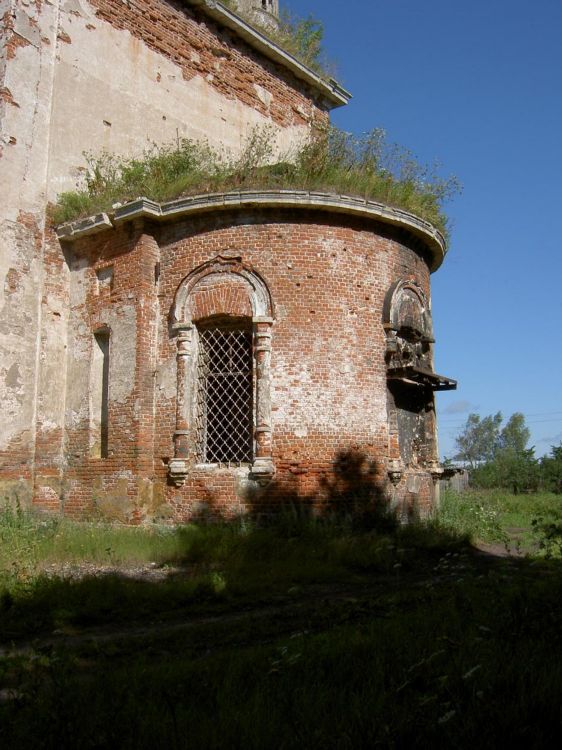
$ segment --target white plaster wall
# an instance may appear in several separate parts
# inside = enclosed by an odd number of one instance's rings
[[[0,19],[2,19],[2,24],[0,27],[0,90],[5,86],[5,78],[7,59],[6,61],[7,53],[8,27],[8,19],[10,19],[12,14],[12,6],[13,0],[0,0]],[[4,118],[4,113],[6,108],[4,101],[0,98],[0,133],[4,134],[2,126]],[[3,140],[0,144],[0,152],[5,144]]]
[[[309,126],[294,126],[284,129],[273,125],[271,120],[235,99],[223,96],[204,78],[199,75],[186,82],[179,66],[151,50],[127,31],[118,30],[97,18],[84,0],[65,0],[59,26],[71,41],[59,43],[53,102],[48,194],[51,200],[61,191],[73,189],[82,182],[86,163],[84,151],[96,155],[105,150],[116,154],[139,155],[149,145],[175,142],[178,137],[207,141],[213,146],[237,154],[248,134],[255,127],[271,126],[277,135],[277,150],[285,153],[297,141],[307,136]],[[258,96],[267,105],[271,105],[274,96],[261,87]],[[221,62],[217,59],[215,76],[220,77]],[[71,9],[81,15],[70,14]]]
[[[40,287],[41,273],[40,264],[33,251],[33,238],[26,229],[16,222],[0,222],[0,277],[2,285],[0,289],[0,405],[1,409],[0,430],[0,450],[6,449],[13,438],[26,431],[29,441],[34,413],[34,400],[38,304],[36,298],[36,290]]]
[[[89,390],[91,370],[90,365],[93,337],[89,336],[88,324],[85,312],[85,305],[90,277],[87,260],[83,258],[76,258],[71,263],[70,290],[69,301],[73,323],[69,328],[67,340],[68,344],[67,370],[66,375],[67,387],[65,408],[67,426],[76,428],[90,423],[90,405]]]
[[[0,217],[12,221],[17,221],[20,211],[36,213],[38,221],[42,222],[44,210],[51,108],[51,96],[53,83],[58,15],[57,5],[40,4],[40,11],[34,3],[25,3],[20,0],[14,2],[11,12],[16,33],[20,43],[11,59],[4,58],[5,69],[3,86],[9,93],[11,101],[6,103],[0,125],[3,150],[0,162],[0,193],[3,197]]]
[[[87,373],[69,358],[70,371],[66,372],[68,311],[63,290],[58,297],[51,278],[46,278],[43,258],[47,247],[45,236],[45,204],[63,190],[71,190],[81,183],[86,165],[85,151],[98,154],[104,149],[120,154],[137,155],[152,143],[170,142],[178,137],[207,138],[212,145],[237,153],[251,128],[272,124],[271,120],[236,100],[224,97],[202,76],[185,81],[180,68],[127,33],[99,20],[85,0],[0,0],[0,14],[11,19],[19,41],[14,55],[8,60],[5,46],[10,33],[5,27],[0,46],[0,87],[5,95],[0,102],[0,347],[0,451],[25,434],[31,456],[34,449],[36,424],[42,432],[63,426],[65,409],[71,421],[82,417],[78,394],[81,388],[88,388]],[[306,125],[277,130],[279,150],[283,152],[309,131]],[[60,290],[68,289],[70,272],[61,253],[60,263],[49,268],[60,281]],[[268,106],[273,102],[273,94],[260,87],[257,95]],[[221,61],[217,60],[216,76],[220,76]],[[75,380],[65,389],[66,378]],[[65,405],[65,392],[72,403]]]
[[[18,46],[10,60],[5,52],[10,35],[5,23],[2,41],[1,68],[3,79],[1,85],[6,100],[0,110],[0,193],[2,200],[0,207],[0,402],[2,409],[0,424],[0,450],[6,449],[16,437],[33,452],[40,326],[40,306],[43,277],[42,257],[51,93],[53,80],[56,28],[58,12],[57,6],[15,1],[1,4],[18,36]]]

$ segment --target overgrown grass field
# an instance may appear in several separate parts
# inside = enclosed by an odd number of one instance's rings
[[[439,517],[423,524],[358,528],[350,521],[305,521],[289,511],[274,528],[254,528],[247,523],[229,526],[135,529],[101,525],[80,525],[6,510],[0,520],[0,559],[1,579],[0,732],[3,747],[249,748],[451,747],[495,748],[513,743],[532,748],[558,747],[561,732],[562,638],[560,547],[539,544],[561,519],[559,496],[518,497],[470,493],[445,497]],[[534,538],[526,559],[476,555],[468,540],[480,537],[501,544],[509,529],[525,527]]]
[[[472,539],[505,545],[507,550],[536,557],[562,558],[562,496],[552,493],[526,493],[514,495],[502,490],[475,490],[462,493],[450,493],[445,495],[440,514],[440,522],[448,529],[462,533],[469,534]]]

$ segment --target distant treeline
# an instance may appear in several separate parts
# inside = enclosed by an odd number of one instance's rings
[[[502,416],[500,412],[482,418],[476,414],[470,414],[464,427],[456,439],[457,452],[454,458],[462,462],[469,469],[471,486],[481,488],[499,488],[511,490],[514,494],[527,491],[545,491],[562,493],[562,445],[551,447],[550,454],[539,458],[535,457],[535,448],[527,448],[530,436],[530,432],[525,423],[524,415],[517,412],[512,415],[504,426]]]

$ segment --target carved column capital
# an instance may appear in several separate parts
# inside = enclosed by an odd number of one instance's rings
[[[444,470],[438,460],[427,461],[427,467],[432,477],[433,482],[436,484],[443,476]]]
[[[396,459],[391,459],[388,463],[388,474],[390,481],[392,485],[397,486],[400,482],[402,478],[403,474],[403,467],[401,461]]]

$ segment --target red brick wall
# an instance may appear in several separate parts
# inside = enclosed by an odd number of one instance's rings
[[[94,330],[103,324],[116,329],[125,318],[136,328],[136,357],[119,365],[134,372],[134,385],[123,398],[110,399],[110,456],[106,459],[89,458],[89,424],[82,418],[67,424],[66,513],[79,514],[97,504],[101,511],[133,522],[147,515],[185,520],[207,514],[224,518],[243,511],[265,513],[282,500],[323,506],[360,502],[368,494],[378,496],[378,501],[428,508],[432,497],[432,479],[424,465],[413,465],[394,491],[387,479],[388,459],[400,456],[387,400],[385,343],[382,315],[383,298],[393,282],[405,275],[418,283],[429,297],[429,267],[413,242],[400,232],[362,220],[317,213],[307,215],[268,211],[234,215],[226,213],[161,227],[127,227],[78,242],[74,250],[90,266],[82,272],[88,289],[83,302],[73,308],[71,325],[76,334],[72,345],[87,361]],[[167,462],[172,456],[176,413],[175,369],[176,341],[170,329],[170,312],[178,286],[192,270],[221,254],[238,256],[267,282],[274,306],[271,367],[272,385],[273,457],[277,472],[271,485],[263,489],[248,481],[248,469],[191,468],[184,486],[176,487],[167,484]],[[236,280],[231,294],[210,280],[196,295],[196,316],[224,312],[248,315],[249,309],[238,296],[242,288]],[[113,263],[114,281],[112,292],[97,293],[95,269]],[[124,338],[113,341],[112,357]]]
[[[34,214],[20,212],[13,242],[38,262],[11,268],[6,284],[15,310],[27,310],[21,291],[25,281],[36,284],[35,299],[40,300],[40,315],[35,310],[27,312],[20,337],[29,341],[25,399],[30,416],[21,432],[13,436],[0,454],[0,491],[6,482],[25,486],[26,499],[35,483],[35,503],[51,510],[61,502],[69,513],[79,514],[92,504],[92,485],[102,495],[117,486],[134,500],[134,513],[139,493],[139,465],[143,497],[149,506],[155,501],[148,477],[165,470],[159,453],[144,436],[148,428],[153,436],[153,396],[145,397],[145,390],[154,379],[157,335],[161,337],[163,328],[158,327],[158,289],[154,284],[154,257],[161,251],[148,243],[141,252],[132,228],[83,243],[87,266],[83,269],[69,247],[63,254],[53,232],[44,231],[40,196]],[[327,106],[293,74],[254,51],[240,39],[184,3],[159,0],[91,0],[101,20],[130,33],[136,39],[180,66],[187,81],[198,75],[224,95],[248,105],[281,126],[328,122]],[[127,396],[112,403],[111,423],[119,456],[111,455],[102,467],[98,459],[89,458],[88,362],[91,357],[91,331],[109,322],[103,316],[111,309],[112,321],[124,327],[131,313],[136,317],[135,342],[139,368],[138,382]],[[95,268],[115,264],[115,284],[111,293],[95,294]],[[229,290],[229,312],[246,310],[246,302]],[[227,302],[202,295],[197,303],[202,311]],[[25,42],[13,32],[11,20],[5,18],[12,41],[10,56]],[[272,94],[271,104],[266,106],[255,89],[258,85]],[[1,89],[0,100],[13,101],[9,89]],[[35,107],[38,112],[54,112],[50,105]],[[66,361],[66,315],[70,315]],[[39,143],[46,129],[35,132]],[[20,334],[12,319],[12,333]],[[54,174],[55,181],[68,175]],[[83,300],[82,287],[89,287]]]
[[[225,315],[243,317],[252,317],[252,310],[245,283],[240,279],[236,277],[228,279],[216,279],[211,276],[200,284],[192,297],[191,314],[194,321],[219,315]]]

